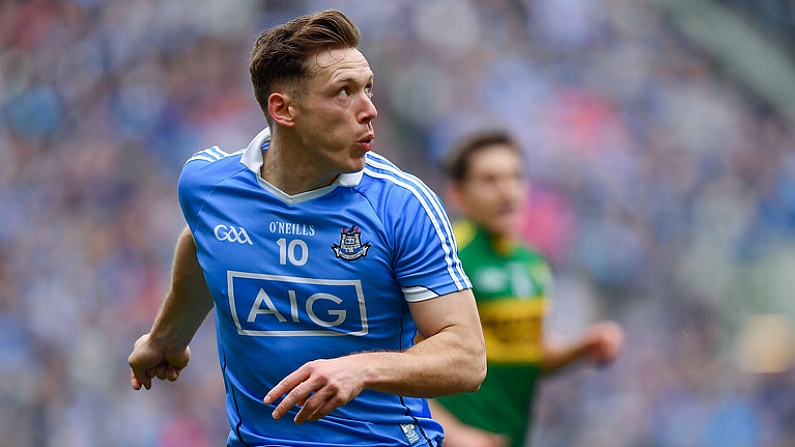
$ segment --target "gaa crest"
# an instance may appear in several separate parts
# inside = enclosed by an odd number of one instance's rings
[[[366,255],[371,245],[369,242],[362,244],[361,239],[361,234],[358,227],[353,226],[350,228],[343,228],[342,231],[339,244],[335,244],[332,246],[337,258],[341,258],[348,261],[354,260]]]

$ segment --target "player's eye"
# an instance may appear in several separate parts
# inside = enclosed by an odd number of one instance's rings
[[[373,95],[372,90],[372,85],[369,85],[365,87],[365,94],[370,98],[372,98]]]
[[[348,87],[344,87],[339,90],[338,95],[341,96],[346,97],[350,95]]]

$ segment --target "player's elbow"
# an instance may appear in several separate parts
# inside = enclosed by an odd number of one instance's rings
[[[464,389],[462,392],[474,392],[478,390],[485,379],[487,372],[487,365],[485,347],[483,344],[477,344],[473,348],[470,353],[469,359],[467,363],[466,374],[463,385]]]
[[[477,371],[473,371],[473,373],[466,384],[462,392],[474,392],[478,391],[480,387],[486,376],[486,368],[484,363],[483,368],[478,368]]]

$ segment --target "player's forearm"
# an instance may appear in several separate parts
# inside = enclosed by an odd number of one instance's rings
[[[574,343],[564,345],[556,344],[546,344],[544,347],[544,355],[542,365],[542,372],[545,374],[553,373],[575,362],[586,354],[587,350],[587,346],[585,340],[579,340]]]
[[[584,357],[592,362],[601,363],[612,361],[618,353],[623,342],[623,331],[617,323],[610,321],[605,321],[590,326],[583,336],[569,345],[559,346],[545,343],[543,369],[545,373],[553,372],[566,366]]]
[[[375,352],[355,354],[362,357],[361,363],[366,375],[367,388],[394,394],[422,397],[433,397],[478,390],[486,375],[486,350],[475,303],[464,297],[458,297],[456,301],[448,301],[457,309],[448,313],[453,315],[458,314],[451,322],[404,352]]]
[[[187,346],[213,306],[213,302],[205,281],[203,273],[196,256],[196,248],[191,232],[187,229],[181,233],[176,246],[172,271],[172,282],[169,290],[154,321],[150,334],[152,341],[168,349],[179,350]]]
[[[477,390],[485,377],[486,371],[485,350],[477,331],[471,331],[462,327],[445,330],[420,342],[405,352],[376,352],[356,354],[361,362],[367,388],[393,394],[420,397],[434,397]]]

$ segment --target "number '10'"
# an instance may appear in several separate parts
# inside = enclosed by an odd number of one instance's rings
[[[291,240],[288,244],[286,238],[281,238],[277,240],[280,254],[279,259],[281,265],[286,265],[287,261],[296,266],[302,266],[308,261],[308,246],[303,240],[297,239]]]

